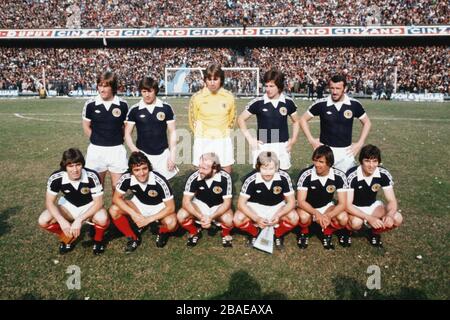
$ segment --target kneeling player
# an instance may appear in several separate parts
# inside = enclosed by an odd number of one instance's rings
[[[128,242],[125,251],[130,252],[134,251],[140,243],[139,236],[134,233],[126,216],[129,216],[140,229],[154,222],[160,222],[161,224],[157,235],[156,242],[157,247],[161,248],[165,246],[168,240],[169,233],[176,230],[177,224],[174,201],[172,191],[166,179],[158,173],[152,170],[152,166],[146,155],[141,152],[133,152],[130,157],[128,163],[129,171],[121,177],[116,187],[116,191],[113,195],[113,205],[110,207],[109,212],[116,227],[128,238]],[[126,200],[125,195],[130,190],[133,194],[132,200]]]
[[[215,153],[205,153],[200,158],[199,166],[198,170],[191,174],[187,180],[182,203],[182,207],[178,212],[178,220],[182,227],[188,231],[190,235],[188,239],[187,246],[191,247],[196,246],[198,241],[201,237],[202,228],[209,229],[214,228],[213,224],[220,225],[222,229],[222,245],[225,247],[232,247],[232,238],[230,234],[233,227],[233,214],[231,209],[232,199],[232,183],[231,176],[225,171],[221,169],[219,158]],[[200,224],[201,228],[194,225],[194,218],[196,223]]]
[[[332,234],[337,230],[344,229],[339,235],[339,242],[343,247],[350,246],[351,242],[350,236],[345,228],[348,222],[348,216],[345,210],[346,195],[347,187],[345,174],[338,169],[332,167],[334,163],[334,158],[332,148],[321,144],[313,153],[312,157],[313,165],[301,171],[299,177],[297,185],[297,198],[298,206],[297,210],[300,220],[299,224],[301,229],[301,232],[298,238],[298,246],[303,249],[308,246],[308,241],[309,227],[313,221],[317,222],[321,227],[324,233],[322,240],[325,250],[334,249],[332,242]],[[338,204],[333,204],[333,197],[337,190]]]
[[[275,226],[275,246],[279,249],[283,249],[283,236],[298,224],[298,216],[295,210],[295,197],[290,178],[287,173],[279,169],[279,161],[277,155],[273,152],[261,152],[258,157],[254,171],[247,175],[243,183],[238,203],[238,209],[235,214],[234,221],[235,226],[247,233],[250,234],[249,243],[252,247],[260,231],[260,230],[268,226]]]
[[[347,210],[350,215],[350,225],[353,230],[359,230],[365,222],[370,228],[369,233],[369,240],[371,244],[376,247],[381,247],[382,243],[380,233],[391,230],[396,227],[400,226],[403,220],[402,216],[397,210],[397,201],[393,187],[394,183],[391,175],[385,168],[378,166],[381,162],[381,153],[378,147],[371,145],[367,145],[361,149],[359,157],[360,165],[351,169],[347,173],[347,179],[349,188],[347,204]],[[383,190],[384,196],[387,202],[386,204],[376,199],[377,194],[381,187]]]
[[[105,248],[103,241],[104,233],[109,223],[107,212],[103,207],[103,189],[98,174],[94,171],[84,168],[85,160],[80,150],[72,148],[64,151],[60,165],[60,169],[52,174],[48,180],[46,198],[46,210],[42,212],[38,221],[40,226],[50,232],[57,234],[61,241],[59,248],[60,255],[71,251],[74,247],[73,242],[78,238],[83,222],[87,222],[91,219],[94,224],[95,230],[93,252],[96,255],[104,252]],[[63,195],[56,201],[60,191]]]

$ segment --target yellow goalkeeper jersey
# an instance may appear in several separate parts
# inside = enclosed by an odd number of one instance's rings
[[[225,138],[230,136],[230,131],[234,126],[236,118],[236,109],[234,96],[231,92],[225,89],[221,88],[214,94],[206,87],[201,90],[192,96],[189,107],[189,124],[191,129],[194,133],[194,137],[198,138],[217,139]]]

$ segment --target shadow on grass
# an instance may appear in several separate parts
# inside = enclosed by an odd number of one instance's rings
[[[335,287],[335,293],[336,299],[343,300],[397,300],[401,299],[412,300],[428,300],[427,295],[423,291],[413,288],[401,287],[398,293],[390,294],[383,294],[378,290],[370,290],[364,285],[352,278],[347,277],[343,276],[338,276],[333,279],[333,283]],[[366,297],[363,296],[366,292]]]
[[[211,300],[261,300],[259,299],[268,300],[286,300],[287,296],[279,292],[273,291],[266,293],[262,292],[260,284],[251,276],[245,271],[240,270],[232,274],[230,279],[229,284],[228,290],[223,293],[219,295],[208,298]]]
[[[18,213],[24,207],[20,206],[15,206],[17,207],[13,207],[3,210],[0,214],[0,237],[4,235],[10,231],[11,227],[9,223],[8,224],[8,219],[12,216]]]
[[[19,299],[20,300],[43,300],[43,298],[34,294],[35,293],[26,293],[22,295]]]
[[[187,179],[194,172],[194,168],[192,168],[192,170],[190,170],[182,175],[178,175],[169,181],[169,183],[173,191],[176,208],[177,212],[181,207],[183,195],[183,193]]]

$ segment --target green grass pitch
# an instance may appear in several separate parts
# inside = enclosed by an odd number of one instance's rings
[[[55,98],[46,100],[32,99],[0,99],[0,257],[0,299],[129,299],[395,299],[399,298],[420,299],[449,299],[450,189],[450,103],[412,103],[361,100],[374,124],[367,142],[380,146],[384,164],[393,175],[400,209],[405,219],[403,227],[384,235],[384,249],[380,250],[370,247],[365,238],[355,237],[351,248],[344,249],[338,246],[334,252],[325,251],[317,238],[313,237],[307,250],[301,251],[297,248],[293,232],[286,237],[286,250],[271,255],[245,247],[245,237],[239,233],[234,236],[234,248],[228,249],[222,248],[219,235],[212,237],[204,236],[197,247],[190,249],[185,246],[186,236],[171,238],[166,248],[158,249],[154,243],[155,236],[148,233],[144,234],[142,246],[133,254],[124,255],[125,238],[116,236],[110,241],[104,256],[93,256],[90,246],[82,246],[90,239],[85,235],[73,252],[63,256],[58,255],[56,236],[38,229],[37,219],[44,206],[46,182],[50,173],[57,169],[62,152],[69,147],[78,147],[85,153],[88,143],[81,129],[81,112],[85,100]],[[308,165],[312,150],[301,133],[292,155],[293,167],[289,172],[295,181],[300,169]],[[177,115],[177,127],[187,129],[187,99],[169,99]],[[176,197],[177,210],[180,205],[184,182],[192,166],[182,163],[179,174],[172,183]],[[81,273],[81,290],[69,290],[66,285],[67,268],[72,265],[80,266]],[[371,264],[381,268],[381,290],[367,290],[368,268]],[[234,165],[234,194],[237,195],[241,185],[241,177],[251,170],[250,164]],[[307,109],[309,101],[297,100],[300,115]],[[108,181],[105,200],[106,206],[110,206],[111,194]],[[242,110],[248,100],[238,99],[238,111]],[[313,132],[317,136],[319,126],[317,120],[311,124]],[[355,122],[354,137],[359,135],[360,125]],[[129,99],[130,106],[138,100]],[[256,123],[253,117],[251,127]]]

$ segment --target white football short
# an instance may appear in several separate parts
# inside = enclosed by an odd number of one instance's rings
[[[349,152],[350,147],[351,146],[347,147],[329,147],[332,149],[334,157],[334,167],[346,173],[348,170],[356,165],[356,163],[353,155],[347,153],[348,150]]]
[[[231,138],[227,137],[228,138],[217,139],[195,138],[193,148],[193,157],[192,161],[193,165],[198,166],[200,158],[204,153],[214,152],[219,158],[222,167],[233,165],[235,161],[234,158],[234,150]]]
[[[91,143],[88,147],[86,157],[86,167],[100,173],[102,172],[109,171],[113,173],[124,173],[128,168],[128,162],[126,150],[123,145],[113,146],[112,147],[98,146]]]
[[[154,215],[158,213],[166,207],[165,203],[163,202],[157,205],[148,205],[143,203],[135,196],[131,197],[131,202],[136,205],[136,206],[140,212],[144,217],[148,217]]]
[[[164,176],[168,180],[175,176],[179,171],[177,167],[172,171],[169,171],[167,167],[167,163],[170,157],[170,152],[168,148],[167,148],[159,155],[150,155],[142,151],[141,152],[145,154],[149,160],[153,168],[153,170],[159,173]]]
[[[258,146],[258,149],[254,150],[252,150],[253,160],[253,167],[255,167],[258,155],[262,152],[266,151],[270,151],[276,153],[279,159],[280,163],[280,169],[284,170],[288,170],[291,166],[290,156],[290,152],[287,151],[286,147],[288,142],[283,142],[279,143],[269,143],[263,144]]]
[[[89,208],[93,206],[93,201],[83,206],[78,207],[74,205],[63,197],[60,197],[57,204],[65,208],[70,214],[74,220],[78,217],[85,213],[89,210]]]

